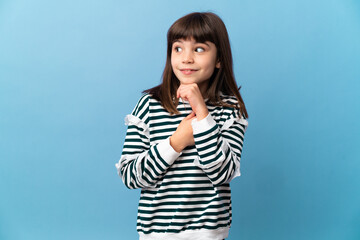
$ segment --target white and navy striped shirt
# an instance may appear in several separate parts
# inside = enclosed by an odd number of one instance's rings
[[[238,112],[235,108],[215,106],[206,103],[210,114],[198,122],[195,118],[192,123],[195,145],[186,147],[181,153],[177,153],[170,145],[169,138],[175,131],[183,118],[190,114],[192,110],[188,102],[180,100],[177,108],[180,114],[171,115],[149,94],[145,94],[140,99],[131,114],[127,115],[125,119],[128,128],[121,158],[116,165],[118,172],[126,186],[131,189],[142,188],[138,209],[137,228],[141,240],[152,240],[169,239],[174,240],[187,239],[219,240],[227,237],[232,218],[230,189],[229,182],[235,177],[240,175],[240,161],[245,131],[248,124],[244,117],[239,117]],[[223,101],[236,106],[238,100],[234,97],[222,95]]]

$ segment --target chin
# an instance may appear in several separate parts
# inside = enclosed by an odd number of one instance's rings
[[[189,79],[184,78],[186,79],[183,78],[181,79],[178,78],[180,82],[180,83],[184,84],[188,84],[197,83],[197,81],[193,79],[187,78]]]

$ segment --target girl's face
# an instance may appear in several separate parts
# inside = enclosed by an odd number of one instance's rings
[[[217,49],[214,43],[207,41],[204,43],[200,43],[196,42],[192,37],[190,40],[180,39],[174,42],[172,46],[171,61],[172,69],[175,75],[179,80],[181,84],[185,84],[196,83],[201,87],[201,85],[206,85],[213,73],[215,68],[220,68],[220,62],[217,61]]]

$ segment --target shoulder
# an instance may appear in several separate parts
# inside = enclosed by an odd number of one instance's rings
[[[151,97],[150,94],[146,93],[147,94],[144,94],[138,99],[137,103],[132,112],[132,114],[136,116],[137,115],[141,112],[147,109],[148,109],[149,102]]]
[[[240,106],[237,98],[235,97],[237,96],[231,95],[227,95],[221,94],[220,97],[221,97],[221,101],[226,104],[231,106],[233,107],[224,107],[226,108],[232,111],[232,112],[236,112],[237,108],[238,110]]]
[[[136,126],[135,127],[143,129],[144,131],[149,128],[147,127],[149,116],[148,118],[149,106],[149,102],[151,97],[150,94],[146,93],[147,94],[142,94],[138,100],[134,108],[131,113],[131,114],[126,115],[125,120],[125,125],[128,125],[132,127]]]
[[[142,95],[141,96],[138,100],[133,110],[130,115],[134,116],[145,122],[149,121],[148,120],[149,106],[149,104],[152,98],[151,95],[152,94],[146,93]]]
[[[151,97],[151,94],[147,93],[143,94],[142,94],[138,101],[138,104],[144,104],[148,103]]]
[[[234,95],[227,95],[221,94],[221,100],[224,101],[222,102],[233,106],[235,107],[231,107],[228,109],[231,109],[231,116],[229,116],[229,118],[242,119],[245,117],[241,115],[240,110],[240,105],[238,100],[236,96]]]
[[[228,116],[221,129],[224,130],[228,129],[231,126],[241,126],[244,132],[246,130],[248,125],[248,121],[241,115],[240,110],[240,106],[237,98],[233,95],[222,95],[222,101],[227,104],[235,106],[233,107],[226,107],[230,112]]]
[[[238,101],[239,100],[235,97],[237,96],[231,95],[221,94],[220,96],[222,101],[227,104],[239,106]]]

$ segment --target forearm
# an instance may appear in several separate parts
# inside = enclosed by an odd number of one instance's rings
[[[220,129],[213,118],[209,115],[201,121],[194,121],[193,126],[195,145],[197,149],[199,157],[197,164],[207,175],[214,185],[219,185],[227,182],[236,176],[240,176],[240,161],[243,139],[243,132],[241,137],[240,135],[236,135],[237,130],[237,126],[234,126],[228,131],[221,134]]]
[[[152,146],[146,150],[143,149],[141,153],[135,148],[131,148],[131,146],[124,147],[124,151],[122,156],[117,167],[124,183],[127,187],[132,189],[137,188],[151,187],[157,184],[156,183],[173,163],[180,154],[173,150],[169,143],[169,139],[165,139],[165,140],[159,143]]]

